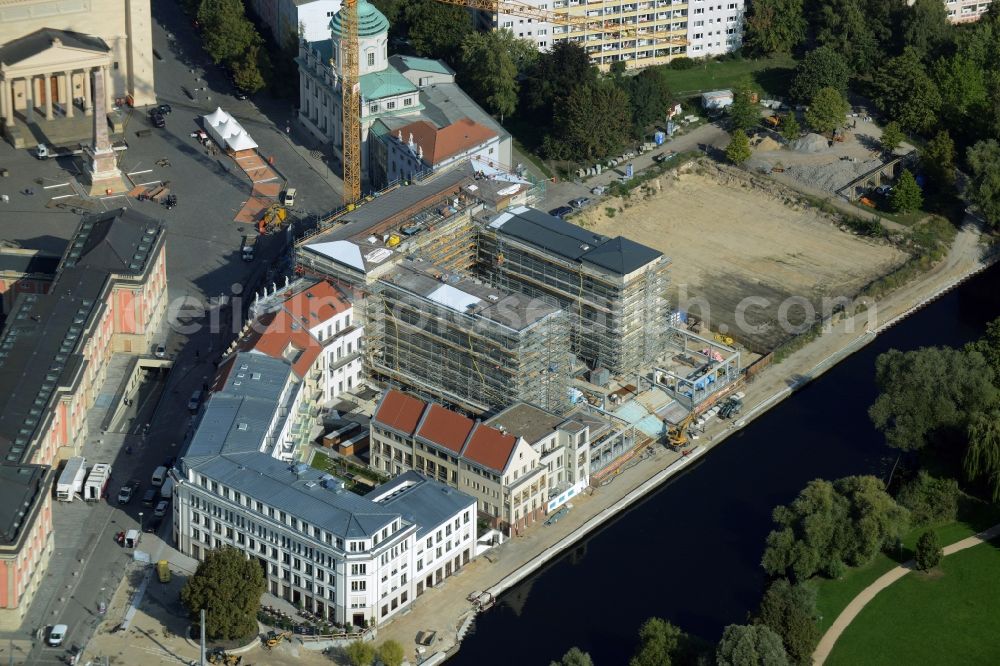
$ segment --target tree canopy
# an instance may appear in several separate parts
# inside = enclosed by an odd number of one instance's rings
[[[899,126],[895,121],[891,121],[884,126],[879,143],[882,150],[890,156],[899,146],[905,138]]]
[[[716,666],[788,666],[788,657],[780,636],[766,625],[730,625],[725,628],[716,651]]]
[[[966,156],[969,168],[969,181],[966,191],[968,198],[977,205],[986,221],[994,227],[1000,225],[1000,143],[993,139],[989,139],[978,142],[968,149]]]
[[[771,584],[765,593],[758,612],[757,622],[765,626],[781,637],[790,662],[804,666],[812,664],[812,654],[820,638],[814,589],[803,585],[792,585],[787,579],[779,578]]]
[[[685,637],[685,633],[668,621],[655,617],[647,620],[640,629],[640,647],[630,661],[628,666],[671,666],[674,657]]]
[[[797,66],[795,75],[790,90],[792,98],[802,103],[809,103],[820,89],[829,87],[835,89],[842,94],[846,93],[848,84],[851,74],[851,70],[846,58],[830,46],[822,46],[810,51]]]
[[[571,647],[563,656],[560,660],[551,662],[550,666],[594,666],[593,662],[589,654],[576,647]]]
[[[927,131],[936,124],[941,105],[941,98],[936,86],[925,70],[917,51],[908,47],[903,53],[876,70],[873,77],[874,98],[877,104],[886,114],[895,119],[904,130],[918,133]]]
[[[891,202],[893,210],[897,212],[908,212],[920,209],[923,205],[923,197],[921,189],[912,173],[908,169],[904,169],[899,178],[892,192]]]
[[[902,15],[900,32],[903,46],[912,48],[923,60],[928,60],[937,55],[944,47],[948,40],[949,30],[947,11],[945,3],[937,0],[913,0],[912,4],[900,9]]]
[[[743,164],[750,158],[752,154],[747,134],[742,129],[737,129],[732,133],[732,137],[725,151],[727,159],[734,164],[739,165]]]
[[[540,112],[543,117],[547,115],[550,117],[554,114],[556,101],[569,95],[578,87],[597,82],[597,71],[590,62],[590,58],[580,45],[574,42],[559,41],[548,52],[540,54],[533,66],[528,72],[525,84],[525,98],[528,109]]]
[[[472,96],[483,103],[490,112],[502,118],[513,114],[517,108],[519,85],[517,78],[519,72],[517,64],[527,46],[525,42],[516,38],[510,30],[504,30],[468,33],[461,44],[461,62],[462,82]]]
[[[631,125],[628,95],[610,79],[601,79],[591,83],[576,87],[567,98],[557,100],[553,133],[547,136],[545,145],[546,153],[552,158],[591,161],[601,159],[620,150],[628,138]]]
[[[455,63],[463,41],[468,34],[473,31],[472,16],[465,7],[437,2],[433,0],[415,0],[406,6],[404,12],[410,41],[417,54],[425,57],[442,58]]]
[[[931,185],[940,191],[952,188],[955,183],[955,148],[953,140],[946,130],[942,130],[931,139],[920,152],[921,166],[922,170],[927,177]]]
[[[765,55],[781,53],[790,53],[805,39],[806,23],[803,12],[803,0],[755,0],[749,7],[746,20],[745,43],[753,52]]]
[[[741,130],[747,132],[755,128],[761,122],[761,116],[759,108],[753,101],[754,92],[747,81],[734,91],[733,102],[728,109],[729,115],[734,129]]]
[[[355,640],[347,645],[345,649],[345,653],[351,666],[372,666],[376,655],[376,649],[368,642],[361,640]]]
[[[831,132],[844,124],[847,113],[850,107],[842,93],[831,87],[825,87],[817,91],[813,97],[809,107],[805,114],[805,119],[811,128],[820,133]]]
[[[377,650],[377,656],[384,666],[401,666],[405,656],[404,649],[401,644],[397,641],[390,639],[381,644]]]
[[[203,608],[206,612],[206,635],[213,640],[229,640],[244,639],[254,635],[257,630],[256,615],[265,586],[263,571],[257,561],[249,559],[240,551],[230,546],[217,550],[209,551],[181,591],[181,600],[193,620],[197,620]]]
[[[900,534],[907,524],[907,512],[887,494],[881,481],[872,476],[853,476],[834,481],[818,480],[811,481],[789,506],[777,506],[772,513],[777,528],[769,534],[762,564],[767,573],[775,576],[790,575],[796,580],[805,580],[817,574],[835,575],[845,565],[858,566],[874,558],[886,542]]]
[[[915,562],[917,569],[924,571],[928,571],[938,565],[943,555],[941,546],[936,532],[932,530],[927,530],[921,534],[917,541],[915,553]]]
[[[662,121],[666,115],[666,111],[672,100],[672,95],[665,78],[661,72],[654,69],[645,69],[634,76],[625,78],[627,90],[631,104],[633,135],[640,136],[651,125],[657,121]]]

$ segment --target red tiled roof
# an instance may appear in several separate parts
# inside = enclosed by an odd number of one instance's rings
[[[378,423],[409,435],[413,434],[427,405],[424,401],[394,389],[390,389],[384,395],[373,417]]]
[[[259,318],[249,331],[240,341],[237,347],[239,351],[254,351],[265,354],[273,358],[289,362],[293,370],[300,378],[304,378],[322,351],[322,346],[306,329],[303,324],[286,311],[281,310],[274,313],[269,313]]]
[[[427,411],[416,434],[459,455],[469,435],[475,425],[474,421],[456,412],[449,410],[439,404],[433,403]]]
[[[308,328],[313,328],[350,308],[351,304],[335,286],[327,281],[321,281],[308,288],[289,297],[284,303],[284,309]]]
[[[412,133],[414,143],[422,148],[424,162],[434,165],[452,156],[480,145],[497,136],[493,130],[466,117],[458,120],[451,124],[439,129],[426,120],[419,120],[398,129],[405,143],[408,139]]]
[[[491,427],[479,423],[476,427],[463,452],[465,458],[489,469],[502,472],[505,468],[516,446],[518,439],[512,435],[501,432]]]

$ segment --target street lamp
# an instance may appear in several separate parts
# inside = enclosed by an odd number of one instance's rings
[[[143,520],[143,515],[144,515],[142,511],[141,510],[138,514],[139,522],[139,531],[142,532]]]

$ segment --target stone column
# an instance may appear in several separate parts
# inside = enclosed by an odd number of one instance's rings
[[[106,66],[101,66],[101,72],[104,86],[105,96],[105,104],[104,108],[106,113],[114,107],[114,102],[113,87],[111,83],[110,69]]]
[[[25,78],[26,86],[26,99],[25,118],[28,123],[34,122],[34,115],[35,111],[34,104],[34,90],[35,78],[32,74]]]
[[[51,85],[51,74],[43,74],[42,79],[44,88],[45,102],[45,116],[47,120],[53,120],[53,105]]]
[[[11,128],[14,124],[13,93],[12,90],[12,80],[5,79],[0,82],[0,97],[5,116],[5,125]]]
[[[93,114],[93,106],[91,88],[91,84],[92,70],[89,68],[84,71],[84,112],[87,117]]]
[[[74,93],[73,80],[73,71],[67,71],[64,73],[65,79],[65,88],[64,86],[65,98],[64,102],[65,108],[65,114],[67,118],[72,118],[74,113],[74,101],[73,97]]]

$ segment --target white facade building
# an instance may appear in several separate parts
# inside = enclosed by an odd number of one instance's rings
[[[458,570],[474,557],[475,498],[416,474],[401,477],[364,497],[345,490],[342,482],[307,465],[282,460],[281,435],[299,412],[284,397],[288,391],[290,369],[278,361],[261,355],[236,354],[237,363],[212,393],[181,459],[175,491],[173,534],[178,550],[199,560],[210,550],[231,545],[258,561],[266,573],[267,591],[334,622],[362,627],[380,624],[408,606],[416,596]],[[432,538],[433,556],[428,560],[427,537]]]
[[[949,21],[953,23],[961,23],[975,21],[988,11],[991,0],[945,0],[945,4]],[[912,4],[912,0],[908,4]]]
[[[330,35],[329,24],[331,19],[340,9],[342,4],[341,0],[250,0],[249,7],[269,29],[274,40],[280,45],[284,46],[291,40],[294,45],[300,36],[308,41],[328,39]]]
[[[688,7],[688,22],[687,37],[689,44],[687,48],[688,56],[693,58],[725,54],[741,47],[745,18],[745,0],[690,0]]]

